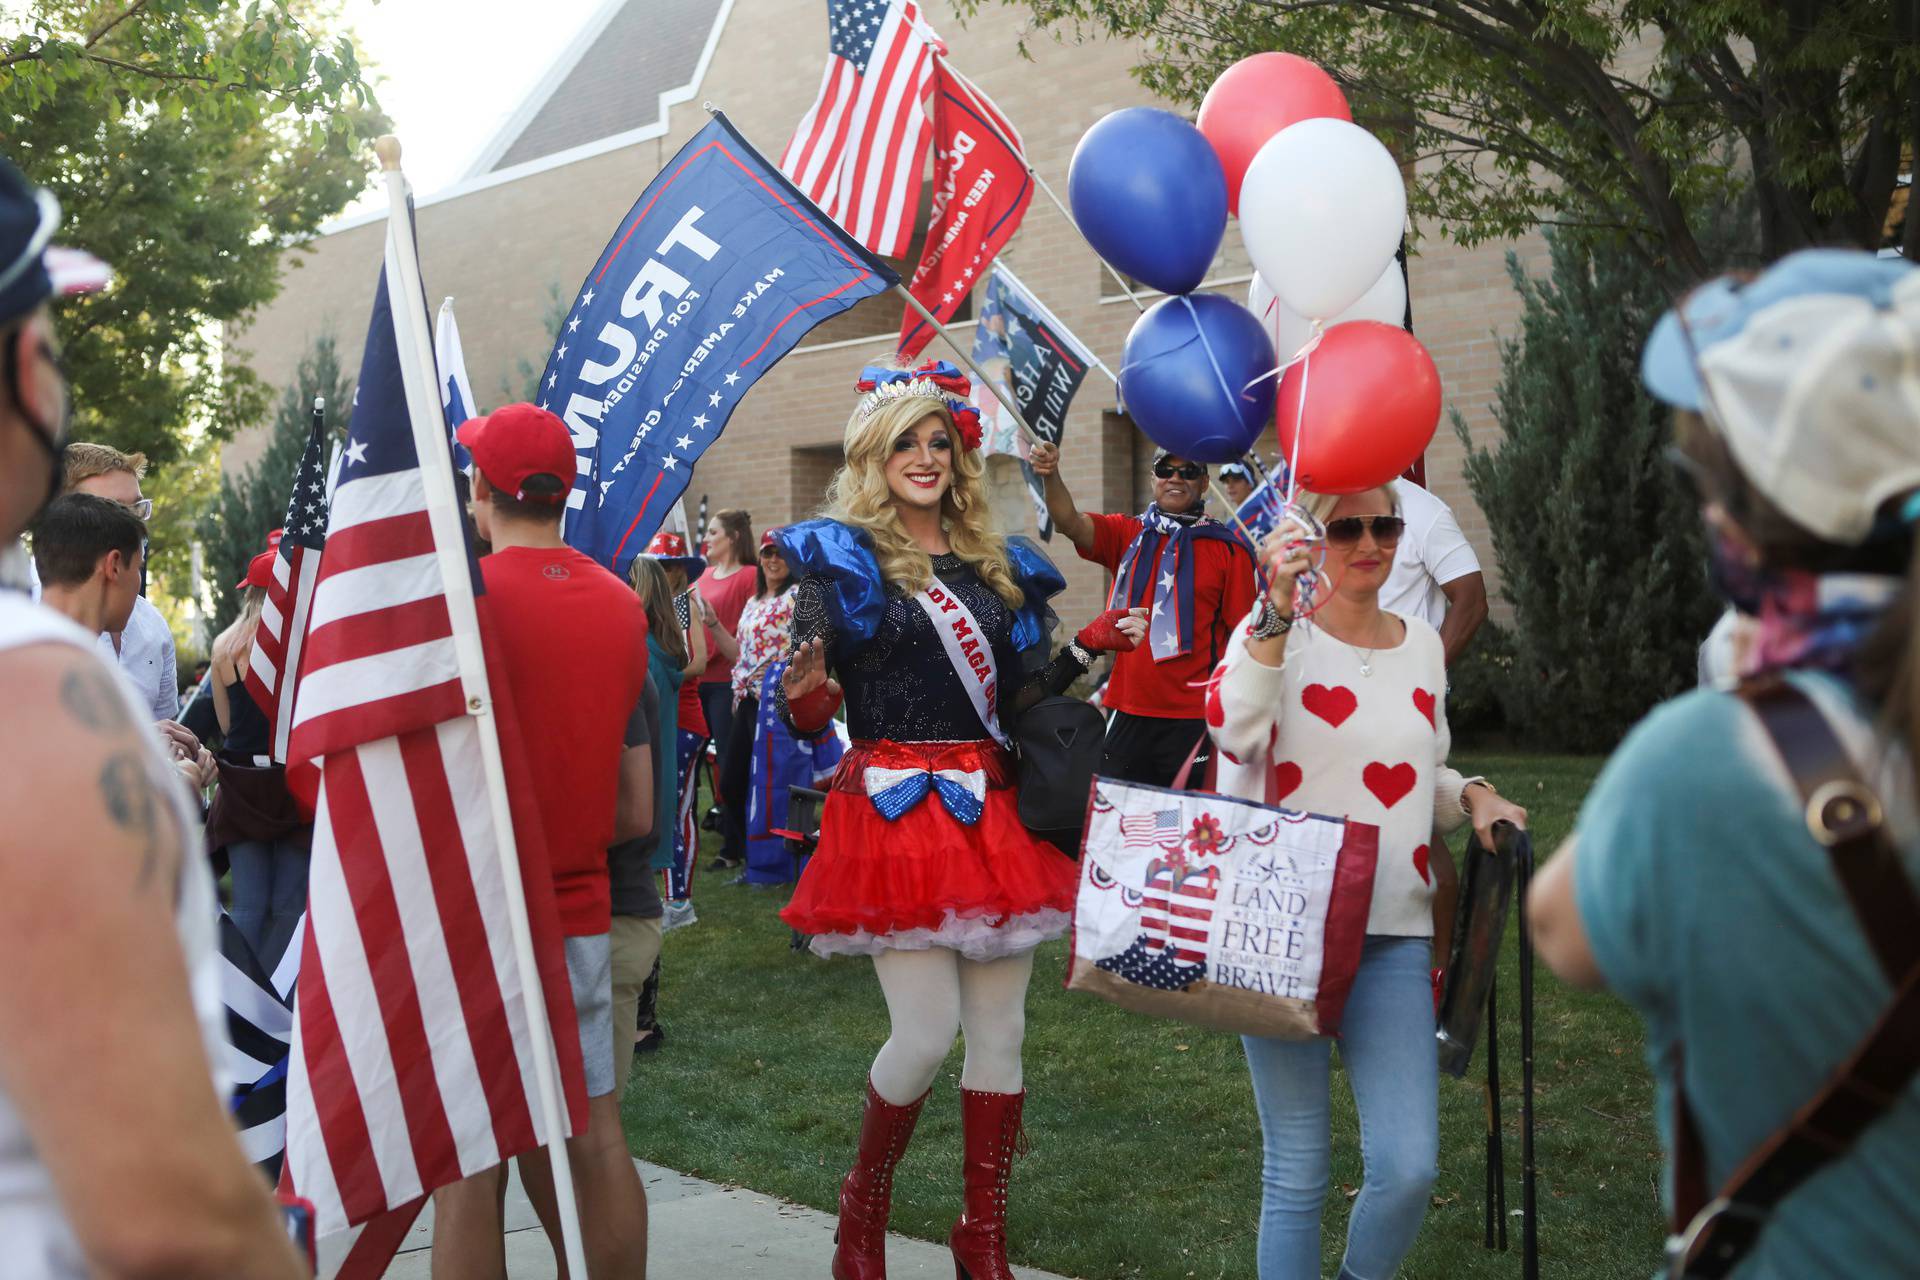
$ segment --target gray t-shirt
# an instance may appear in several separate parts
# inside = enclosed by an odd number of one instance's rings
[[[657,811],[653,829],[648,835],[613,845],[607,851],[612,915],[659,919],[663,914],[663,906],[656,875],[650,864],[664,826]],[[624,739],[625,747],[650,746],[657,754],[662,748],[657,732],[660,716],[658,693],[652,680],[648,680],[628,723]]]

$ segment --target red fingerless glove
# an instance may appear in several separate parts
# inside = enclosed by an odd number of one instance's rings
[[[1113,608],[1102,613],[1080,630],[1074,641],[1085,649],[1096,652],[1108,651],[1127,652],[1136,648],[1136,641],[1119,629],[1118,622],[1129,614],[1127,608]]]
[[[830,681],[825,681],[808,693],[797,698],[788,696],[788,714],[794,726],[804,734],[813,734],[826,727],[832,720],[843,700],[842,692]]]

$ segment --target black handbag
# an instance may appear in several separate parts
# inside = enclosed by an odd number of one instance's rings
[[[1046,697],[1020,713],[1014,740],[1017,748],[1018,816],[1024,826],[1076,858],[1094,776],[1102,755],[1106,725],[1099,711],[1083,700],[1066,696]]]

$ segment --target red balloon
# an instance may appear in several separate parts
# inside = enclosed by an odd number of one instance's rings
[[[1285,52],[1265,52],[1245,58],[1226,70],[1209,89],[1199,111],[1197,126],[1213,145],[1227,177],[1229,211],[1237,214],[1239,190],[1246,170],[1261,147],[1284,128],[1307,118],[1328,117],[1351,121],[1351,112],[1341,90],[1327,73],[1310,60]]]
[[[1278,395],[1277,434],[1283,457],[1293,458],[1295,424],[1301,428],[1297,483],[1306,491],[1330,494],[1355,494],[1390,482],[1419,458],[1436,432],[1441,408],[1441,381],[1431,356],[1420,342],[1401,328],[1376,321],[1352,321],[1329,327],[1315,351],[1284,373]]]

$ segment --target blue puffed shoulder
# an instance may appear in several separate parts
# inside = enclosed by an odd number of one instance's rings
[[[842,643],[856,646],[870,640],[878,631],[886,606],[883,578],[865,532],[833,520],[821,518],[792,524],[777,530],[773,535],[796,580],[812,574],[827,582],[830,620]]]
[[[1031,539],[1018,536],[1007,539],[1007,550],[1014,577],[1026,596],[1025,602],[1014,616],[1013,642],[1016,650],[1024,651],[1044,642],[1054,620],[1046,602],[1065,588],[1065,579],[1054,563]]]

